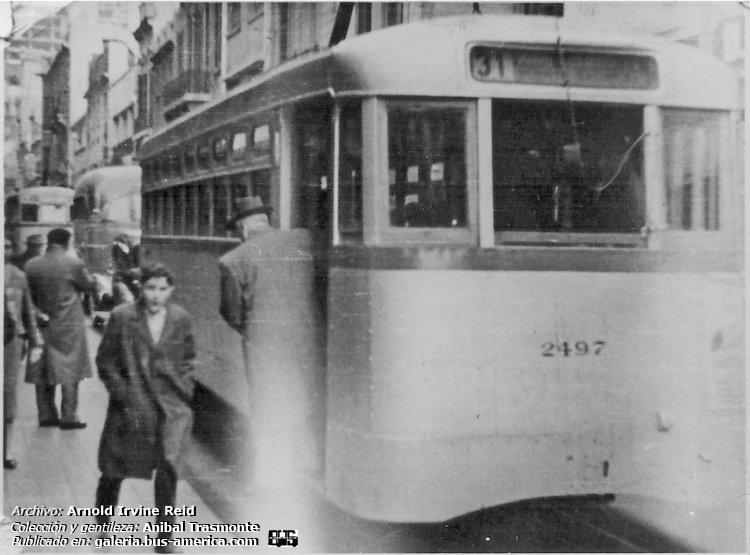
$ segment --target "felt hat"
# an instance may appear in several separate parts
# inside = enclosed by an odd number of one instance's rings
[[[26,245],[33,246],[39,246],[44,245],[45,242],[41,234],[32,234],[27,237],[26,241]]]
[[[264,205],[260,197],[256,196],[249,197],[243,197],[235,200],[233,210],[233,216],[226,222],[226,227],[230,228],[235,225],[237,221],[248,216],[261,213],[268,215],[272,212],[272,207]]]

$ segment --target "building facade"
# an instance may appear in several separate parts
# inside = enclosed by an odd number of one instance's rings
[[[325,2],[231,2],[227,3],[180,3],[173,19],[154,33],[153,48],[142,52],[141,64],[143,71],[139,81],[139,118],[148,119],[148,128],[155,130],[285,62],[328,47],[331,42],[391,26],[427,19],[466,14],[523,14],[536,17],[562,17],[604,27],[634,30],[688,43],[713,52],[720,57],[727,51],[738,71],[738,78],[743,79],[742,7],[727,3],[720,10],[708,3],[689,3],[657,2],[644,4],[628,2],[522,3],[488,2],[356,2],[345,17],[344,33],[333,29],[345,3]],[[727,40],[734,44],[727,50]]]

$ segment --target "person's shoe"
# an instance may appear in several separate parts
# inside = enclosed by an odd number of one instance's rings
[[[15,469],[18,465],[17,461],[14,459],[10,458],[8,459],[4,459],[4,468],[7,469],[11,470]]]
[[[60,422],[59,418],[54,420],[43,420],[39,422],[39,427],[56,427],[60,426]]]
[[[86,428],[87,424],[83,422],[60,422],[59,427],[63,430],[73,430]]]
[[[154,549],[155,553],[166,554],[175,554],[184,553],[184,551],[175,546],[170,543],[163,546],[158,544]]]

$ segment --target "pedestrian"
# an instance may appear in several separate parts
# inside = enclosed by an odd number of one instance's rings
[[[12,263],[16,265],[22,272],[25,268],[25,264],[31,259],[41,255],[44,244],[44,240],[41,234],[32,234],[27,237],[25,251],[12,259]]]
[[[235,227],[242,241],[240,245],[220,258],[220,315],[241,336],[244,367],[248,385],[250,435],[248,445],[253,462],[252,481],[259,486],[284,483],[297,473],[315,475],[319,472],[322,459],[322,409],[325,386],[315,380],[320,377],[322,334],[315,291],[314,265],[310,235],[299,234],[295,242],[269,224],[270,207],[264,205],[258,196],[237,199],[228,227]]]
[[[41,427],[59,427],[64,430],[82,429],[87,425],[78,418],[78,386],[80,381],[92,375],[86,336],[86,324],[81,297],[83,293],[95,291],[96,283],[89,275],[82,261],[68,252],[71,234],[67,229],[55,228],[47,234],[48,248],[44,255],[32,259],[26,265],[26,273],[32,300],[45,324],[41,327],[44,344],[43,355],[40,365],[27,365],[26,382],[35,384],[39,423]],[[56,385],[61,385],[62,395],[60,417],[55,403]]]
[[[125,273],[133,267],[130,248],[126,234],[118,234],[114,239],[111,251],[112,264],[115,272],[115,277]]]
[[[169,301],[174,289],[174,277],[163,264],[153,264],[142,268],[141,279],[142,294],[137,302],[118,306],[112,312],[105,329],[96,357],[98,373],[110,396],[106,418],[99,447],[98,464],[102,473],[97,488],[95,506],[109,507],[117,504],[122,481],[126,478],[150,479],[155,470],[154,490],[155,507],[159,509],[157,524],[163,527],[158,534],[157,552],[170,553],[175,551],[169,541],[175,517],[165,513],[165,506],[175,506],[177,480],[184,464],[185,448],[190,436],[193,418],[191,404],[193,398],[195,353],[191,319],[185,310]],[[97,516],[98,524],[107,524],[109,516]]]
[[[13,424],[17,410],[17,386],[25,351],[29,351],[29,357],[37,361],[41,355],[40,348],[42,344],[42,339],[36,324],[36,317],[27,283],[25,274],[11,263],[13,252],[13,243],[9,238],[5,238],[4,249],[4,317],[3,414],[4,418],[3,435],[3,461],[5,470],[17,468],[17,462],[12,456],[12,442]]]

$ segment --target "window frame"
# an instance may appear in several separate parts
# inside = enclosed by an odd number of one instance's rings
[[[444,99],[376,97],[364,100],[362,110],[362,129],[374,129],[376,133],[363,133],[363,212],[364,242],[368,245],[409,244],[477,244],[479,233],[478,211],[477,108],[476,100],[456,99]],[[458,228],[426,227],[399,227],[391,225],[389,210],[389,176],[388,113],[391,108],[402,109],[418,108],[437,109],[441,108],[460,109],[465,113],[464,145],[466,172],[466,226]]]
[[[560,230],[548,231],[494,230],[494,180],[492,164],[492,143],[490,139],[490,159],[483,162],[490,165],[490,173],[488,183],[481,185],[489,189],[488,193],[492,208],[482,217],[489,217],[488,227],[493,238],[492,247],[532,247],[536,246],[549,247],[582,247],[602,248],[611,247],[642,248],[647,246],[645,230],[649,228],[649,216],[651,205],[649,187],[648,168],[654,164],[654,150],[650,139],[654,134],[648,123],[648,106],[641,105],[642,129],[645,136],[641,146],[643,162],[641,169],[645,200],[643,219],[645,223],[643,229],[637,232],[603,232],[564,231]],[[492,116],[482,120],[482,125],[487,127],[488,137],[493,138],[492,127],[493,123]],[[517,99],[507,98],[497,98],[490,101],[518,102]],[[558,102],[557,100],[543,99],[538,102]],[[638,104],[626,104],[637,108]],[[587,104],[600,104],[595,101]]]

